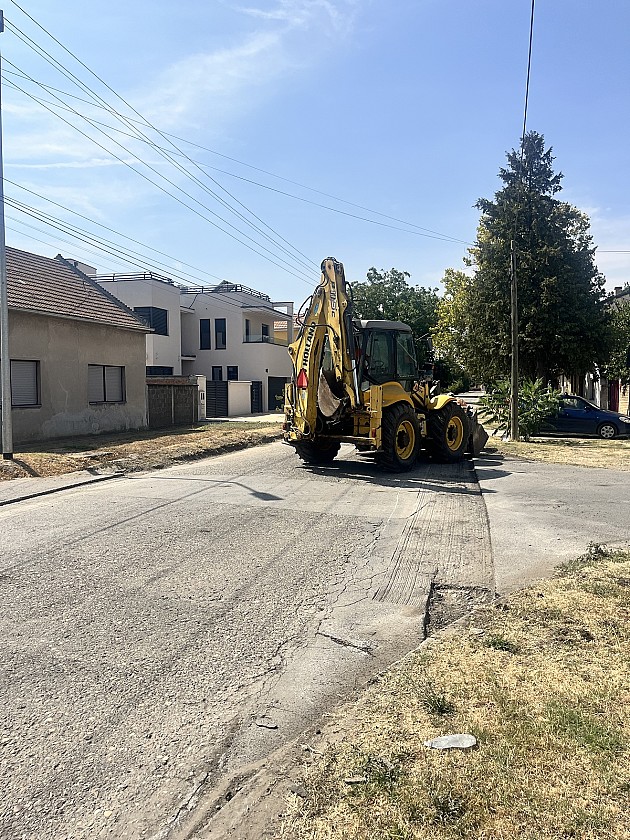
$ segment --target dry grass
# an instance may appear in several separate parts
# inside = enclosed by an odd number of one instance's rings
[[[490,437],[485,451],[490,453],[495,452],[523,459],[569,465],[630,470],[630,440],[622,439],[607,440],[572,438],[536,438],[528,442],[522,441],[516,442],[504,441],[497,437]]]
[[[29,445],[22,445],[14,455],[14,461],[0,461],[0,480],[29,476],[49,477],[79,470],[111,468],[129,471],[164,467],[177,462],[201,457],[261,443],[278,438],[281,432],[280,424],[276,422],[227,422],[214,422],[194,428],[171,429],[160,432],[140,431],[57,440]]]
[[[462,837],[489,840],[558,840],[562,838],[630,838],[630,554],[596,549],[555,580],[511,596],[507,603],[480,608],[474,613],[474,630],[464,629],[424,646],[368,689],[356,705],[342,709],[333,725],[346,732],[342,740],[330,746],[305,779],[306,797],[295,801],[281,833],[292,840],[449,840]],[[426,739],[457,731],[473,733],[479,744],[473,751],[437,751],[422,746]],[[434,686],[428,696],[441,698],[438,704],[427,702],[427,686]]]

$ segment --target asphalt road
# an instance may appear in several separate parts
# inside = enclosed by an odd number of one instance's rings
[[[590,543],[630,545],[630,471],[567,466],[482,455],[476,462],[476,472],[487,508],[491,530],[492,550],[497,591],[504,593],[536,579],[550,575],[556,565],[583,554]]]
[[[0,507],[1,676],[0,837],[31,839],[223,837],[214,813],[264,757],[318,719],[336,700],[421,642],[424,633],[475,603],[549,573],[557,562],[583,552],[589,542],[621,542],[629,540],[630,473],[556,466],[484,456],[475,463],[445,466],[422,462],[409,474],[388,477],[346,445],[330,468],[303,467],[290,448],[277,443],[158,472],[129,476]]]
[[[431,580],[443,614],[462,595],[492,597],[494,578],[485,506],[470,464],[446,467],[425,463],[405,476],[386,476],[347,446],[331,468],[304,468],[291,449],[278,443],[158,472],[134,475],[0,507],[2,615],[0,619],[3,715],[0,767],[0,837],[5,838],[163,838],[210,820],[213,788],[235,777],[322,714],[340,696],[418,644],[423,636]]]

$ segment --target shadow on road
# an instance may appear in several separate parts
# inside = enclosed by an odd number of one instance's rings
[[[337,459],[327,466],[302,464],[297,468],[322,477],[349,478],[353,480],[365,481],[377,486],[407,489],[425,489],[458,494],[466,494],[474,491],[471,483],[477,484],[475,466],[482,466],[484,474],[491,471],[485,469],[486,465],[501,465],[502,461],[494,459],[476,464],[468,460],[451,464],[438,463],[427,459],[421,459],[411,471],[403,473],[386,473],[372,460],[364,457],[359,460],[347,460]],[[497,478],[509,475],[508,471],[492,469],[492,475],[487,477]]]

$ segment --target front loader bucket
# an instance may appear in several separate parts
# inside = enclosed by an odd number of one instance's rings
[[[475,414],[470,417],[471,423],[471,430],[467,454],[473,457],[478,456],[485,446],[488,440],[488,435],[481,423],[478,422],[476,414]]]

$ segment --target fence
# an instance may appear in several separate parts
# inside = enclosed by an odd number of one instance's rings
[[[150,377],[147,381],[147,402],[148,424],[149,428],[154,429],[165,428],[173,426],[192,425],[198,421],[198,413],[199,391],[196,380],[192,383],[188,377]]]

